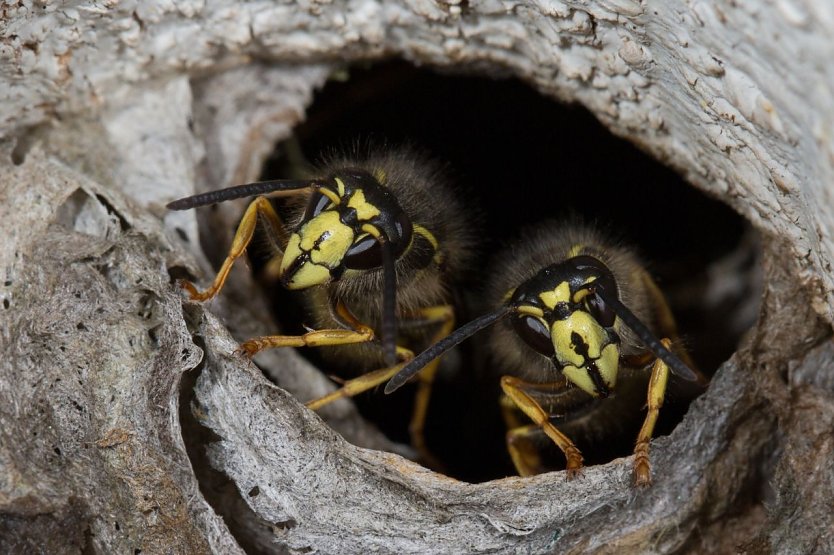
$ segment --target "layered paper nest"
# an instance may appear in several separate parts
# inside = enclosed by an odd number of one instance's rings
[[[4,7],[4,99],[0,115],[2,358],[0,364],[0,544],[3,552],[244,552],[517,552],[826,551],[833,543],[831,518],[834,410],[834,350],[829,339],[832,312],[834,75],[820,72],[830,65],[834,19],[810,3],[754,14],[732,3],[648,5],[623,1],[583,3],[582,10],[562,3],[507,7],[493,3],[348,3],[116,8],[111,10]],[[763,237],[764,294],[758,323],[673,433],[652,443],[654,486],[635,491],[628,459],[588,468],[579,480],[567,482],[563,472],[470,485],[430,472],[394,453],[409,454],[363,421],[346,401],[321,412],[329,424],[295,400],[317,397],[334,385],[293,351],[270,352],[261,364],[277,385],[233,353],[237,339],[267,333],[271,324],[245,270],[237,271],[223,297],[206,305],[184,302],[171,280],[184,272],[210,277],[194,213],[166,214],[164,203],[176,197],[254,179],[267,153],[302,117],[313,90],[344,62],[392,55],[454,71],[519,76],[553,99],[581,102],[617,135],[626,137],[747,218]],[[201,225],[231,231],[242,206],[221,205]]]

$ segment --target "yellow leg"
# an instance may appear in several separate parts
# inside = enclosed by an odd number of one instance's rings
[[[440,464],[427,447],[425,440],[424,430],[433,384],[441,359],[437,358],[428,364],[418,375],[418,384],[409,429],[412,446],[416,449],[428,466],[435,468],[440,468]],[[431,339],[430,344],[434,344],[450,334],[453,330],[455,323],[453,308],[449,305],[441,305],[439,306],[427,307],[418,311],[417,316],[431,322],[440,322],[440,327]]]
[[[648,388],[647,399],[648,412],[637,438],[634,451],[634,481],[637,486],[648,486],[651,482],[651,471],[649,459],[649,445],[665,395],[669,373],[668,366],[659,358],[654,362]],[[665,338],[660,341],[668,350],[671,345],[671,341]]]
[[[230,250],[211,286],[201,292],[189,281],[181,280],[181,285],[189,294],[192,300],[205,301],[216,296],[224,284],[235,261],[245,253],[247,247],[251,241],[257,226],[259,216],[263,218],[271,228],[272,237],[279,236],[283,227],[279,217],[266,197],[257,197],[248,207],[234,236]]]
[[[424,427],[434,378],[440,361],[435,359],[420,372],[413,413],[409,428],[412,444],[426,464],[434,468],[441,467],[436,459],[427,448],[424,435]],[[415,356],[410,350],[397,346],[397,356],[402,362],[392,367],[377,370],[344,382],[341,388],[325,396],[308,402],[306,407],[316,410],[338,399],[357,395],[378,386],[387,381],[403,368],[406,363]],[[414,316],[429,323],[440,322],[440,328],[430,341],[432,345],[450,333],[454,326],[454,316],[452,306],[442,305],[420,309]],[[354,327],[362,326],[344,305],[336,305],[336,311],[339,319]]]
[[[499,399],[499,404],[502,416],[504,420],[506,429],[511,430],[524,426],[518,416],[518,407],[508,395],[502,394]]]
[[[375,387],[390,379],[410,360],[415,356],[411,350],[397,345],[396,350],[396,355],[401,362],[394,366],[373,371],[343,382],[341,387],[333,392],[320,398],[310,401],[305,405],[312,410],[316,410],[336,400],[357,395]],[[353,333],[359,335],[371,335],[366,341],[373,339],[373,329],[361,323],[342,301],[337,301],[333,309],[334,315],[338,321],[354,329],[352,330],[321,330],[315,331],[293,339],[300,339],[313,334],[324,332],[342,332],[346,334]],[[346,340],[341,343],[318,343],[314,345],[310,343],[304,343],[309,346],[318,346],[325,344],[334,345],[338,344],[361,343],[361,340],[353,341]],[[349,339],[346,335],[344,339]]]
[[[541,383],[524,382],[523,389],[541,406],[547,406],[550,414],[564,414],[575,406],[577,402],[586,396],[579,389],[569,387],[566,381],[563,379],[557,382]],[[499,399],[499,404],[507,430],[525,426],[519,416],[519,408],[512,399],[503,393]]]
[[[238,351],[250,358],[262,350],[270,348],[293,347],[314,347],[343,345],[369,342],[374,339],[374,331],[370,328],[366,327],[361,330],[327,329],[317,330],[296,336],[275,335],[259,337],[247,340],[240,345]]]
[[[658,320],[660,331],[666,337],[677,343],[679,342],[679,337],[676,323],[674,317],[665,297],[657,285],[647,272],[643,272],[643,279],[648,293],[652,300],[651,305],[655,307],[655,313]],[[679,349],[674,352],[684,363],[698,375],[700,384],[705,386],[708,382],[706,378],[697,368],[689,354],[685,349]],[[667,344],[667,349],[671,348]]]
[[[388,381],[394,375],[401,370],[407,361],[414,357],[412,354],[401,363],[392,367],[373,371],[353,379],[344,382],[342,387],[323,397],[306,402],[306,406],[312,410],[316,410],[332,402],[342,398],[355,396]]]
[[[509,429],[506,436],[507,448],[513,463],[517,471],[520,476],[529,476],[538,474],[542,472],[543,468],[539,454],[535,446],[531,444],[529,437],[540,432],[541,428],[535,424],[517,426]]]
[[[565,454],[567,461],[566,467],[569,479],[575,477],[582,467],[582,457],[580,452],[569,438],[560,431],[550,422],[548,414],[535,399],[523,390],[528,384],[522,380],[511,376],[502,376],[501,381],[501,386],[504,392],[535,424],[541,428],[544,432]],[[513,447],[510,442],[510,436],[515,431],[511,430],[508,434],[508,446],[515,463],[516,459],[512,452]],[[525,476],[530,469],[526,467],[517,468],[520,475]]]
[[[251,358],[260,351],[270,348],[293,347],[313,347],[355,344],[373,341],[375,337],[373,329],[359,321],[341,300],[335,302],[334,314],[338,316],[340,322],[351,329],[329,329],[314,330],[301,335],[288,336],[284,335],[263,336],[247,340],[239,346],[237,351]],[[404,349],[398,348],[397,353],[402,358]],[[412,356],[410,350],[407,356]]]

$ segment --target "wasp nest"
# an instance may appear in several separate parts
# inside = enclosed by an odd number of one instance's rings
[[[2,551],[157,553],[162,552],[622,552],[730,551],[825,552],[834,548],[831,513],[834,410],[834,348],[829,340],[834,286],[831,270],[834,217],[834,75],[825,72],[834,51],[834,14],[822,3],[797,0],[763,10],[726,2],[639,3],[630,0],[517,4],[494,2],[360,2],[118,5],[104,12],[90,6],[8,5],[1,9],[5,99],[0,109],[2,359],[0,370],[0,540]],[[239,339],[270,332],[272,324],[245,271],[237,271],[225,296],[206,306],[183,302],[171,278],[213,274],[199,247],[201,232],[193,213],[169,214],[163,204],[176,197],[255,179],[272,146],[301,121],[315,89],[346,63],[394,56],[453,72],[517,76],[553,100],[582,103],[614,134],[628,139],[743,215],[761,235],[764,290],[757,324],[672,434],[652,442],[654,486],[635,491],[628,459],[587,468],[580,479],[566,482],[562,472],[469,485],[431,472],[394,453],[409,454],[362,420],[346,401],[328,408],[328,425],[296,401],[320,396],[334,386],[293,351],[270,351],[261,365],[280,387],[232,353]],[[221,205],[208,219],[234,223],[242,207]]]

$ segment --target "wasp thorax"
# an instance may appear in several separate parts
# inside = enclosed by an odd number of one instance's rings
[[[369,172],[359,169],[347,169],[335,173],[313,192],[301,222],[288,241],[280,268],[282,282],[288,289],[302,289],[341,278],[345,270],[369,270],[381,268],[383,263],[382,244],[388,242],[394,258],[400,257],[410,245],[413,234],[413,227],[410,219],[387,188]]]
[[[597,287],[616,294],[616,284],[610,271],[600,260],[583,254],[545,268],[514,291],[510,302],[516,306],[517,315],[513,320],[513,327],[521,339],[539,353],[550,358],[568,380],[591,395],[605,397],[615,388],[619,363],[619,337],[614,328],[616,316],[596,293]]]

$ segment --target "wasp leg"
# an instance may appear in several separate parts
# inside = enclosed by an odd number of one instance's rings
[[[247,340],[240,345],[238,350],[250,358],[261,351],[270,348],[293,347],[314,347],[344,345],[370,342],[375,339],[374,330],[357,319],[342,301],[338,300],[332,309],[338,322],[345,325],[346,329],[330,328],[310,331],[301,335],[275,335],[259,337]],[[402,359],[404,349],[397,347],[398,356]],[[409,358],[414,358],[412,353]]]
[[[524,382],[524,389],[540,406],[545,407],[550,416],[564,414],[584,399],[585,395],[581,390],[574,388],[569,388],[566,381],[563,379],[556,382],[551,382],[542,384],[538,383]],[[499,403],[505,424],[508,430],[521,427],[525,425],[519,417],[519,408],[512,399],[503,393],[499,399]]]
[[[252,358],[257,352],[268,348],[297,347],[307,346],[312,347],[354,344],[370,342],[375,338],[373,329],[359,321],[343,301],[333,299],[330,304],[331,312],[335,320],[349,329],[330,329],[314,330],[302,335],[291,336],[279,335],[258,337],[246,341],[240,345],[239,351]],[[307,403],[308,407],[315,410],[338,399],[357,395],[386,381],[400,370],[414,355],[412,351],[400,346],[396,346],[397,358],[402,362],[394,366],[374,371],[344,382],[341,388],[325,396]]]
[[[647,486],[651,483],[651,469],[649,459],[649,444],[659,415],[659,411],[663,403],[665,395],[669,374],[668,366],[658,357],[654,362],[648,388],[647,399],[648,412],[637,438],[634,451],[634,477],[635,485],[640,487]],[[670,348],[671,342],[668,338],[660,340],[666,348]]]
[[[504,420],[506,429],[511,430],[524,426],[521,420],[518,416],[518,407],[508,395],[502,394],[499,399],[499,404],[502,416]]]
[[[409,430],[412,444],[426,464],[433,468],[440,468],[440,464],[428,449],[425,441],[424,428],[434,378],[440,361],[435,359],[421,371]],[[344,382],[341,388],[327,395],[307,403],[306,407],[316,410],[338,399],[355,396],[386,382],[403,368],[406,363],[414,357],[413,352],[397,345],[397,356],[402,362],[392,367],[377,370]],[[440,322],[440,328],[431,338],[432,345],[450,333],[454,327],[454,315],[452,307],[448,305],[440,305],[424,308],[416,312],[414,317],[422,319],[426,323]],[[344,305],[340,303],[335,306],[339,320],[351,326],[362,326]]]
[[[425,440],[424,430],[434,379],[440,364],[441,358],[436,358],[428,364],[418,375],[419,380],[415,397],[414,407],[409,429],[412,446],[416,449],[428,466],[437,469],[442,467],[427,447]],[[454,329],[455,321],[453,308],[449,305],[438,305],[417,310],[417,316],[429,322],[440,322],[440,329],[432,336],[430,344],[434,344],[449,335]]]
[[[651,300],[650,306],[655,307],[655,312],[662,336],[670,339],[672,343],[679,344],[679,336],[676,323],[671,310],[665,297],[657,285],[647,272],[643,272],[643,280]],[[708,383],[707,379],[697,368],[689,354],[685,349],[676,349],[675,354],[691,369],[696,373],[699,379],[697,382],[704,386]]]
[[[514,465],[519,475],[526,476],[538,474],[544,471],[538,451],[529,439],[533,435],[542,432],[537,424],[524,425],[519,417],[519,408],[509,396],[502,394],[498,400],[507,431],[506,438],[507,449]]]
[[[281,235],[283,227],[281,220],[266,197],[257,197],[248,207],[235,233],[230,250],[211,286],[201,292],[189,281],[183,280],[179,283],[189,294],[192,300],[203,301],[210,299],[217,295],[224,284],[235,261],[245,253],[247,247],[251,241],[258,223],[259,216],[268,223],[268,229],[267,236],[277,251],[281,252],[277,239]]]
[[[314,330],[301,335],[276,335],[259,337],[247,340],[240,345],[238,350],[246,356],[251,358],[260,351],[270,348],[293,347],[308,347],[331,346],[364,343],[374,340],[374,333],[371,328],[365,326],[357,330],[331,329]]]
[[[549,419],[549,415],[533,397],[525,390],[529,387],[537,389],[536,384],[532,384],[511,376],[502,376],[501,381],[501,386],[505,394],[560,448],[565,455],[567,460],[566,470],[569,479],[575,477],[581,468],[583,460],[580,452],[570,439],[553,425]],[[518,471],[521,476],[530,476],[534,470],[523,463],[523,455],[511,441],[511,437],[517,437],[522,434],[524,428],[508,431],[508,448]],[[517,464],[520,459],[522,464]]]
[[[310,401],[305,404],[309,409],[316,410],[336,400],[357,395],[384,383],[396,374],[414,356],[412,352],[398,346],[397,353],[404,361],[390,368],[385,368],[370,372],[356,378],[345,381],[341,387],[327,395]]]
[[[545,472],[546,468],[542,464],[538,449],[532,440],[534,436],[542,434],[542,430],[537,424],[528,424],[519,426],[509,429],[506,435],[507,448],[516,470],[520,476],[531,476]]]

